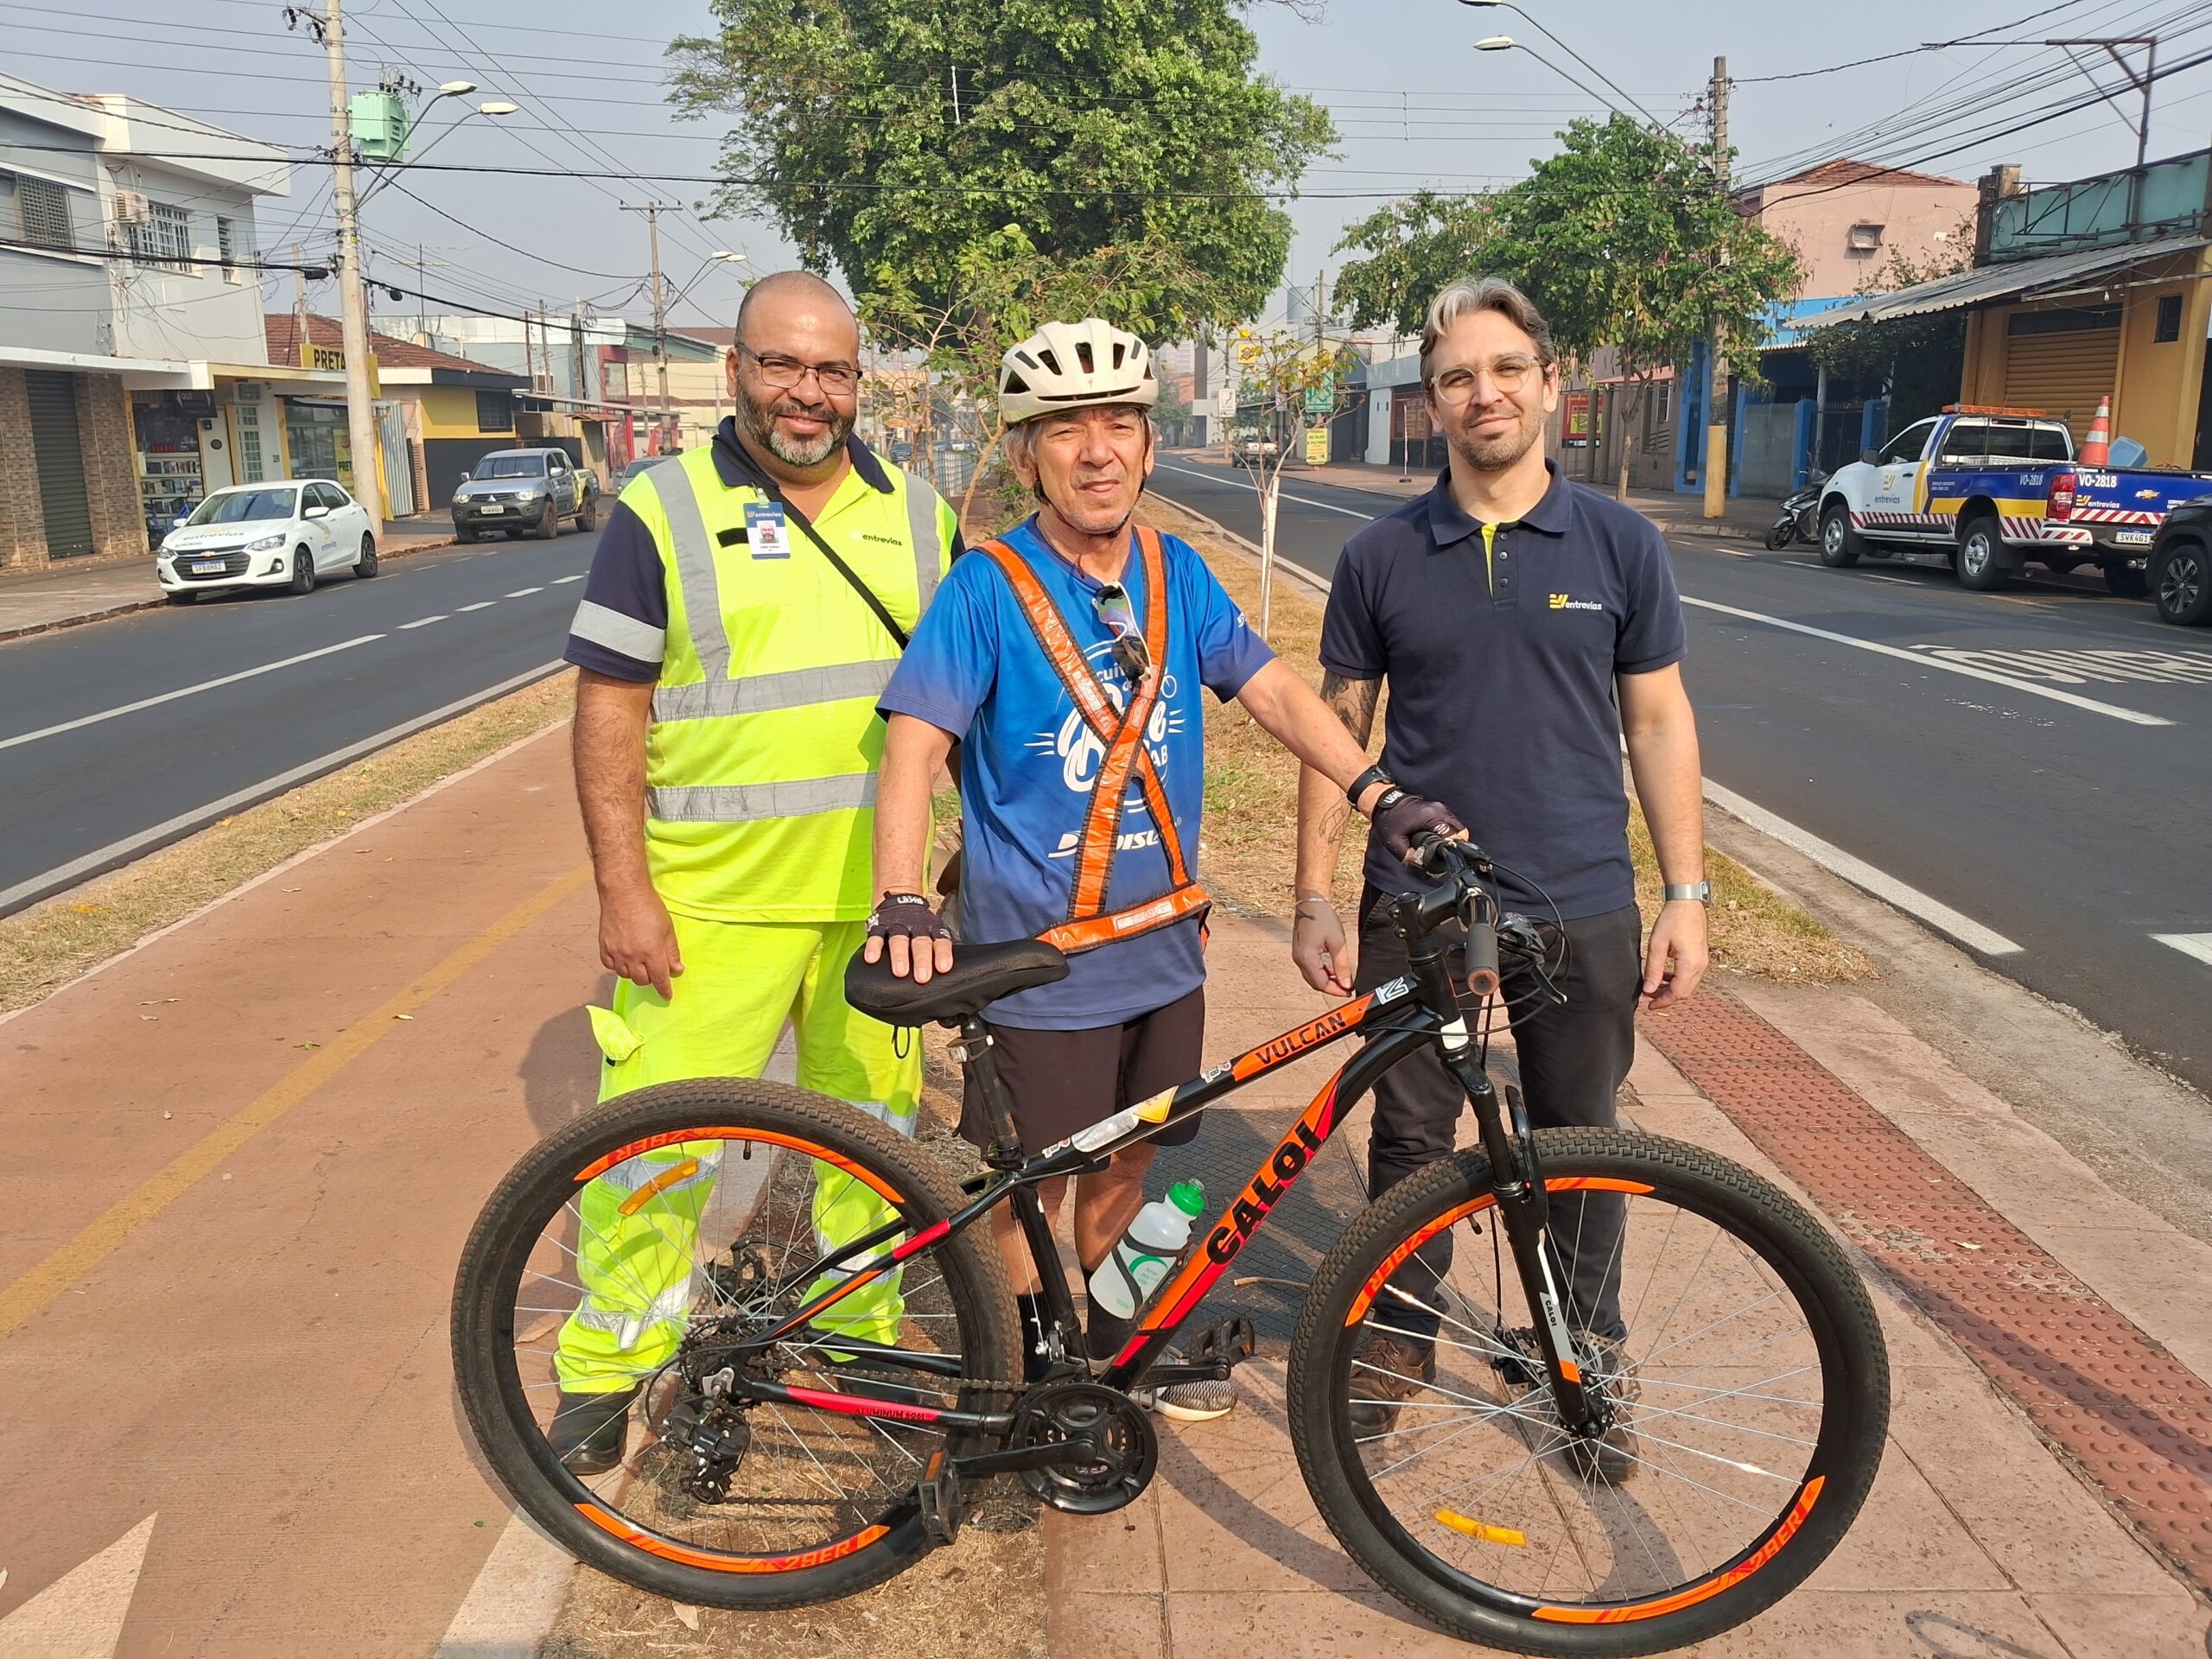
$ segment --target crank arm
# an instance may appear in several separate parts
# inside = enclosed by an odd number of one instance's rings
[[[1069,1440],[1006,1449],[953,1459],[952,1465],[963,1477],[982,1477],[1029,1469],[1050,1468],[1066,1464],[1096,1462],[1101,1451],[1096,1440],[1088,1435]]]

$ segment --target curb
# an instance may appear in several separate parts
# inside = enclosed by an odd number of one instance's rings
[[[104,620],[145,610],[160,608],[168,603],[164,596],[108,607],[44,621],[0,629],[0,643]],[[379,560],[402,558],[460,544],[449,537],[442,541],[414,544],[389,551],[378,550]]]

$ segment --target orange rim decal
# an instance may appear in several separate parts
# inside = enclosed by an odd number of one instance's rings
[[[586,1518],[620,1540],[650,1554],[677,1563],[712,1571],[737,1573],[766,1573],[801,1570],[843,1559],[876,1542],[889,1532],[889,1527],[876,1523],[849,1537],[815,1549],[781,1556],[733,1556],[696,1549],[645,1530],[588,1502],[575,1506]]]
[[[1552,1622],[1592,1624],[1624,1623],[1662,1616],[1700,1603],[1748,1579],[1774,1558],[1801,1528],[1817,1500],[1826,1478],[1815,1476],[1806,1483],[1792,1509],[1770,1539],[1745,1560],[1704,1582],[1654,1601],[1609,1608],[1583,1609],[1542,1606],[1535,1610],[1533,1617]]]
[[[1393,1251],[1364,1283],[1344,1323],[1348,1327],[1363,1319],[1384,1283],[1415,1251],[1458,1222],[1495,1205],[1495,1195],[1484,1195],[1429,1222]],[[1654,1189],[1647,1184],[1611,1178],[1588,1177],[1548,1177],[1546,1185],[1548,1192],[1596,1190],[1647,1195]]]
[[[709,1140],[748,1141],[778,1145],[796,1150],[836,1167],[868,1187],[893,1205],[903,1205],[903,1197],[879,1177],[845,1157],[797,1136],[752,1128],[703,1125],[695,1128],[669,1132],[633,1141],[612,1152],[583,1168],[573,1179],[580,1184],[592,1180],[626,1160],[672,1144]]]

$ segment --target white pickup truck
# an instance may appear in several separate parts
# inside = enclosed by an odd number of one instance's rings
[[[1820,514],[1820,555],[1823,564],[1847,567],[1861,557],[1921,551],[1944,553],[1967,588],[1995,589],[2028,562],[2060,572],[2095,562],[2113,594],[2139,598],[2145,592],[2145,562],[2157,527],[2173,506],[2212,492],[2212,477],[2173,470],[2078,464],[2069,427],[2037,410],[1956,405],[1904,429],[1860,461],[1840,468],[1824,482]]]

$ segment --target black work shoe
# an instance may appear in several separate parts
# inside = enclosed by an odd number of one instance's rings
[[[573,1394],[564,1390],[559,1393],[556,1412],[546,1437],[556,1457],[570,1472],[582,1478],[604,1473],[621,1463],[626,1438],[631,1405],[639,1391],[637,1384],[626,1389],[607,1393]]]
[[[1620,1342],[1578,1332],[1575,1342],[1586,1358],[1585,1385],[1604,1400],[1612,1412],[1612,1424],[1603,1435],[1595,1439],[1570,1438],[1561,1450],[1565,1461],[1579,1478],[1590,1484],[1618,1484],[1633,1477],[1640,1464],[1639,1439],[1630,1426],[1641,1395],[1633,1365]]]
[[[1370,1336],[1363,1338],[1353,1362],[1350,1379],[1349,1421],[1355,1434],[1364,1437],[1389,1433],[1394,1427],[1402,1403],[1422,1392],[1436,1376],[1433,1344],[1418,1344],[1392,1336]]]

